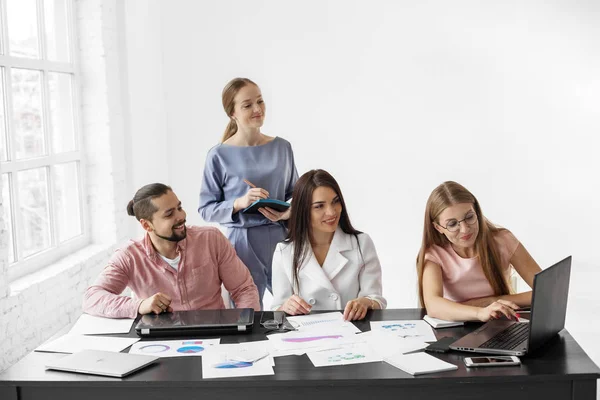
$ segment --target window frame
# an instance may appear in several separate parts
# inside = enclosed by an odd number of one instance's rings
[[[7,18],[7,0],[0,0],[0,67],[3,71],[4,103],[7,160],[0,163],[0,174],[8,174],[10,203],[12,207],[6,212],[10,214],[13,243],[13,251],[14,261],[8,265],[8,282],[12,281],[40,270],[88,245],[90,240],[89,218],[86,193],[85,154],[83,150],[83,132],[81,119],[80,72],[76,50],[77,34],[75,16],[75,5],[73,0],[65,0],[66,8],[66,20],[68,35],[69,62],[52,61],[47,59],[44,0],[36,0],[39,55],[39,59],[22,58],[10,55]],[[14,142],[12,102],[13,101],[11,72],[14,67],[41,72],[42,127],[45,144],[45,154],[37,157],[17,160]],[[37,168],[46,168],[46,180],[48,200],[50,235],[50,244],[48,248],[27,257],[23,257],[23,247],[24,239],[21,221],[18,183],[16,177],[17,172]],[[55,220],[57,216],[53,170],[55,165],[76,162],[78,178],[78,188],[81,234],[58,244],[59,227]],[[50,120],[49,73],[65,73],[71,76],[72,110],[75,150],[61,153],[54,153]]]

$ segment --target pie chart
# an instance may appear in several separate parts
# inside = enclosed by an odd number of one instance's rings
[[[177,352],[187,354],[197,353],[203,351],[204,349],[204,347],[200,346],[184,346],[177,349]]]

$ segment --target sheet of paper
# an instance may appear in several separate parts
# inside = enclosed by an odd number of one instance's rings
[[[410,338],[425,342],[433,342],[437,341],[432,327],[423,320],[395,320],[391,321],[370,321],[371,330],[378,330],[392,333],[396,336],[406,338]]]
[[[345,346],[335,349],[317,352],[308,352],[307,355],[315,367],[356,364],[382,361],[382,357],[372,350],[368,344],[364,343],[357,343],[351,345]]]
[[[214,378],[238,377],[247,376],[274,375],[273,367],[274,363],[272,357],[268,356],[255,362],[241,361],[231,359],[230,354],[239,354],[238,350],[232,350],[228,347],[237,345],[221,345],[215,347],[203,355],[202,360],[202,375],[203,379]]]
[[[91,336],[66,334],[50,342],[40,345],[35,351],[45,352],[68,353],[76,353],[85,350],[100,350],[114,352],[119,352],[139,341],[139,338],[125,338],[113,337]]]
[[[331,330],[338,329],[346,329],[356,333],[362,332],[351,322],[343,320],[343,314],[340,312],[332,312],[328,313],[325,313],[286,317],[288,321],[297,331],[304,332],[316,329],[320,330],[331,329]]]
[[[351,330],[347,329],[338,330],[320,329],[313,329],[308,331],[296,331],[280,334],[274,334],[267,336],[273,345],[274,350],[281,352],[303,353],[307,351],[320,351],[339,347],[346,344],[355,343],[357,335]]]
[[[235,361],[254,362],[270,356],[273,350],[273,344],[268,340],[263,340],[261,341],[246,342],[233,344],[223,344],[210,349],[210,352],[217,352],[219,353],[229,360]]]
[[[82,314],[69,332],[69,334],[102,334],[125,333],[129,333],[129,332],[134,321],[134,319],[115,319],[99,317],[86,314]]]
[[[383,357],[398,353],[403,354],[423,349],[429,345],[429,344],[420,340],[412,338],[405,338],[396,336],[393,332],[389,332],[376,330],[371,331],[356,335],[357,336],[368,344],[377,354]]]
[[[191,339],[140,341],[133,345],[129,352],[131,354],[137,354],[150,355],[160,357],[177,357],[198,356],[202,356],[206,350],[220,343],[220,338],[214,339]]]

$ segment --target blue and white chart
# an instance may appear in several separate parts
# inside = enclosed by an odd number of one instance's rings
[[[174,357],[197,356],[202,356],[206,350],[220,343],[220,338],[215,339],[191,339],[169,340],[147,341],[141,341],[134,344],[129,351],[130,354],[138,354],[151,355],[159,357]]]
[[[421,341],[422,342],[434,342],[437,340],[433,330],[424,320],[395,320],[391,321],[370,321],[371,330],[387,332],[401,338],[409,338]]]

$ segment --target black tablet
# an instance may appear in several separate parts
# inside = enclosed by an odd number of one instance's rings
[[[254,310],[249,308],[241,308],[239,309],[197,310],[187,311],[177,311],[169,313],[153,314],[143,315],[135,328],[137,334],[142,337],[163,336],[188,336],[251,332],[254,321]]]
[[[290,204],[286,202],[274,199],[260,199],[251,204],[250,206],[243,210],[243,213],[258,213],[258,208],[269,207],[276,210],[280,212],[286,211],[290,206]]]

